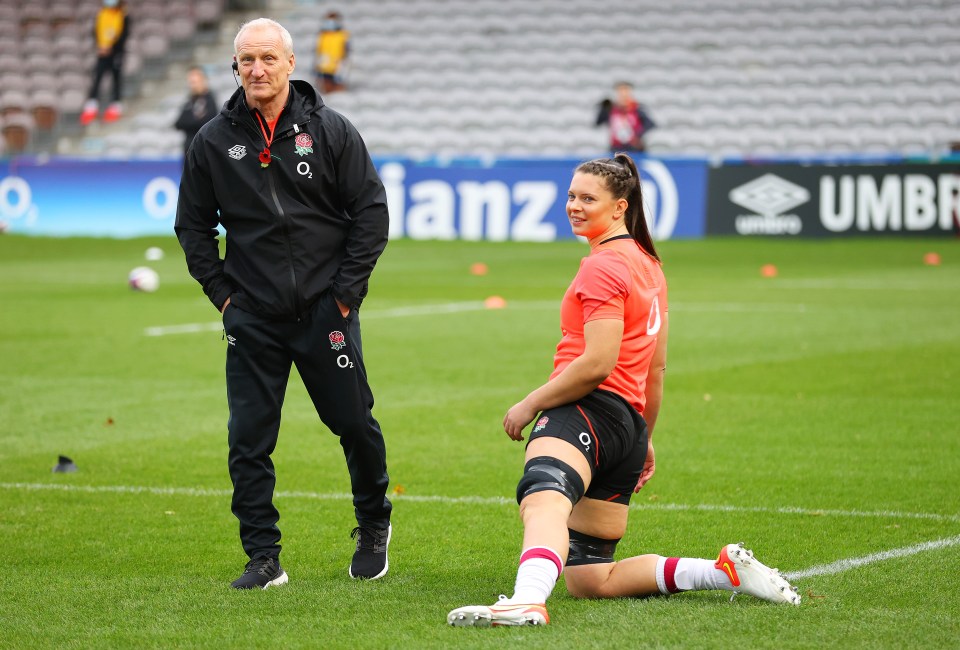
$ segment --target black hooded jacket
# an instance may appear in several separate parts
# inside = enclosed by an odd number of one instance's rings
[[[387,242],[388,218],[385,190],[360,135],[345,117],[325,106],[320,96],[307,81],[292,80],[289,99],[276,124],[269,165],[262,168],[259,155],[267,144],[254,114],[246,105],[243,88],[237,90],[216,117],[201,128],[186,154],[178,201],[175,231],[186,256],[188,269],[217,309],[230,297],[232,306],[276,320],[297,321],[326,290],[351,309],[359,309],[374,267]],[[226,255],[221,260],[217,240],[219,223],[226,232]]]

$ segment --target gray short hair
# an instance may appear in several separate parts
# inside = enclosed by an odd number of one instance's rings
[[[240,37],[246,30],[253,28],[269,27],[275,29],[280,35],[285,52],[288,56],[293,54],[293,40],[288,30],[279,23],[271,19],[261,17],[245,23],[241,25],[234,40],[234,53],[238,54],[238,45]]]

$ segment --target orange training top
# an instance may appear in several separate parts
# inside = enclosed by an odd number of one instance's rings
[[[582,260],[579,271],[563,297],[560,315],[562,338],[558,344],[551,380],[585,351],[584,324],[597,319],[616,319],[624,321],[624,332],[616,367],[598,387],[621,395],[642,414],[645,406],[645,385],[662,320],[662,314],[667,313],[667,290],[666,281],[659,262],[645,253],[633,238],[621,238],[603,243]]]

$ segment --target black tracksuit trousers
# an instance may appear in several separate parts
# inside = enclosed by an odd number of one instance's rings
[[[99,100],[100,87],[104,76],[109,72],[112,76],[112,102],[120,102],[122,98],[122,78],[123,54],[112,54],[105,56],[99,56],[96,61],[91,88],[87,98]]]
[[[358,313],[354,310],[346,319],[341,314],[332,295],[328,290],[299,322],[272,321],[230,305],[222,316],[227,339],[226,380],[229,410],[228,433],[230,474],[234,488],[232,509],[239,521],[242,546],[250,558],[280,555],[279,514],[272,502],[276,479],[271,455],[277,443],[282,406],[291,366],[295,364],[323,423],[340,439],[350,476],[356,517],[361,527],[387,528],[392,506],[385,493],[388,485],[383,434],[371,413],[374,401],[363,364]]]

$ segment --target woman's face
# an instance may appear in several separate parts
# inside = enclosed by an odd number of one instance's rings
[[[604,185],[600,177],[584,172],[576,172],[573,177],[568,192],[566,211],[574,234],[592,240],[618,227],[622,222],[622,217],[627,205],[626,199],[616,199]]]

